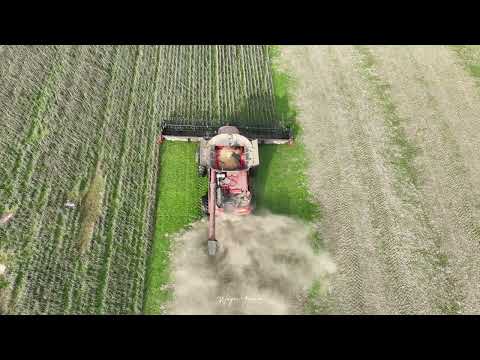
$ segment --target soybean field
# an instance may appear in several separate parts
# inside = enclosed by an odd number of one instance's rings
[[[17,314],[138,314],[144,311],[148,266],[156,227],[169,228],[168,217],[156,210],[170,211],[161,204],[165,196],[157,192],[159,186],[172,187],[170,183],[162,184],[161,146],[157,142],[161,121],[172,118],[179,123],[220,124],[227,119],[232,123],[260,126],[276,126],[278,121],[269,52],[267,46],[0,46],[0,215],[9,214],[13,217],[0,227],[0,262],[5,268],[1,283],[0,312]],[[181,171],[169,180],[182,184]],[[200,203],[189,199],[194,214]]]

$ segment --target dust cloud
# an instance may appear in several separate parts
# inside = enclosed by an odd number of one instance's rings
[[[313,234],[312,228],[302,222],[285,216],[266,214],[243,217],[223,215],[217,222],[216,234],[220,247],[215,257],[208,257],[206,249],[208,223],[206,219],[193,224],[191,229],[178,235],[173,241],[171,256],[173,299],[166,309],[167,313],[176,314],[295,314],[302,313],[309,290],[315,281],[321,281],[324,286],[328,281],[329,275],[335,271],[335,266],[326,253],[319,251],[315,253],[312,246]]]

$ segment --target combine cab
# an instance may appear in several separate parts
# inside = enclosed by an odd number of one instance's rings
[[[212,256],[216,254],[218,243],[215,237],[215,221],[217,216],[226,213],[241,215],[251,214],[254,209],[252,182],[252,177],[254,170],[259,164],[258,143],[275,144],[292,143],[291,130],[251,128],[246,128],[241,132],[239,128],[232,126],[224,126],[219,128],[212,137],[213,130],[209,127],[174,125],[165,125],[159,139],[159,143],[168,140],[196,141],[200,143],[197,152],[197,161],[199,176],[208,176],[209,182],[209,191],[202,199],[202,210],[209,218],[208,254]],[[204,132],[202,137],[196,136],[201,128]]]

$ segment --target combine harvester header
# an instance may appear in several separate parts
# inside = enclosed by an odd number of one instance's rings
[[[183,124],[176,124],[166,121],[162,123],[161,130],[160,141],[164,140],[183,141],[191,141],[198,142],[202,139],[210,139],[218,134],[218,129],[223,125],[205,125]],[[242,135],[249,139],[257,140],[259,144],[291,144],[293,141],[293,133],[291,127],[275,127],[235,126]]]

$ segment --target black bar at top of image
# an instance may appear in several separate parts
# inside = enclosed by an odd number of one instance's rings
[[[53,11],[43,3],[34,10],[29,3],[30,15],[22,8],[21,17],[15,16],[20,10],[4,10],[5,15],[0,23],[0,43],[5,44],[202,44],[358,44],[366,45],[413,44],[469,44],[480,43],[480,32],[475,12],[466,7],[460,9],[438,6],[423,9],[417,1],[414,7],[399,4],[384,6],[377,4],[328,4],[324,3],[312,4],[306,7],[289,6],[245,8],[233,5],[218,7],[215,12],[203,5],[170,4],[168,8],[161,6],[147,8],[140,6],[133,6],[102,9],[98,1],[94,7],[85,5],[68,11],[68,15],[61,16],[59,7]],[[177,6],[182,9],[181,13],[172,8]]]

